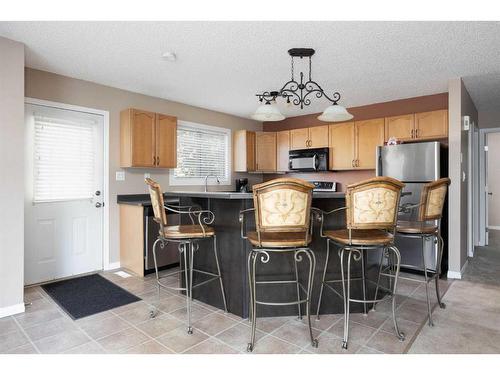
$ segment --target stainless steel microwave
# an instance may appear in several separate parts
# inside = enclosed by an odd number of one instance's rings
[[[316,149],[311,149],[295,150],[289,151],[289,170],[292,171],[315,172],[318,171],[328,171],[329,149],[327,148],[318,148]]]

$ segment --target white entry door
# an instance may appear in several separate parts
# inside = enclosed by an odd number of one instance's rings
[[[103,269],[103,175],[104,171],[103,164],[104,154],[103,141],[104,135],[103,116],[94,114],[40,105],[27,104],[25,109],[26,129],[26,143],[25,250],[25,284],[27,285]]]

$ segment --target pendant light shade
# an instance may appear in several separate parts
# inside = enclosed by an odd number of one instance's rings
[[[318,118],[319,120],[327,122],[332,122],[347,121],[353,118],[353,115],[348,112],[345,107],[335,104],[326,108],[322,114]]]
[[[251,115],[252,119],[259,121],[280,121],[285,119],[285,117],[279,110],[276,106],[270,103],[265,103],[267,104],[260,105],[252,116]]]

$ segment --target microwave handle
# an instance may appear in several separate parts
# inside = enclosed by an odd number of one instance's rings
[[[314,170],[318,170],[319,163],[318,162],[317,156],[316,152],[313,156],[313,166]]]

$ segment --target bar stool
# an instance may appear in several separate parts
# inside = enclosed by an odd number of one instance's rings
[[[444,309],[445,305],[441,300],[439,289],[439,278],[441,270],[441,263],[444,245],[444,241],[441,235],[441,222],[443,209],[448,187],[451,182],[449,178],[442,178],[427,184],[423,185],[419,204],[406,204],[401,207],[401,212],[407,213],[411,214],[410,219],[414,218],[415,209],[418,209],[418,215],[416,220],[405,221],[400,219],[397,224],[396,233],[397,237],[420,239],[422,246],[422,268],[418,268],[408,265],[403,265],[404,267],[415,269],[424,273],[424,281],[418,280],[413,278],[401,277],[406,280],[424,283],[426,288],[426,296],[429,322],[429,326],[433,326],[432,314],[428,283],[434,279],[436,288],[436,294],[439,307]],[[428,263],[425,256],[425,245],[426,241],[432,241],[437,244],[436,265],[436,270],[429,269],[427,265]],[[391,262],[380,274],[385,275],[388,271],[390,274],[393,268]],[[434,274],[430,277],[427,275],[430,271]]]
[[[227,306],[223,283],[218,259],[216,235],[214,229],[208,225],[213,223],[215,219],[215,215],[211,211],[207,210],[196,209],[192,206],[175,206],[165,205],[161,188],[158,183],[147,177],[145,183],[149,186],[149,190],[154,213],[154,219],[160,226],[159,234],[157,239],[153,245],[153,254],[158,290],[158,298],[160,298],[160,289],[164,288],[179,291],[184,291],[186,294],[187,312],[187,334],[192,334],[191,317],[192,289],[215,280],[219,280],[224,309],[227,313]],[[160,249],[164,249],[169,242],[177,243],[180,255],[183,255],[184,265],[179,271],[170,272],[169,275],[159,276],[156,253],[158,244]],[[200,270],[194,268],[194,253],[200,249],[199,242],[207,239],[212,239],[217,273]],[[191,221],[191,225],[184,225],[168,226],[166,214],[165,210],[180,214],[188,215]],[[160,280],[179,273],[184,273],[185,283],[185,287],[174,287],[163,284]],[[193,273],[198,273],[211,277],[201,282],[193,285]],[[151,311],[151,317],[155,317],[157,313],[156,308]]]
[[[399,339],[404,341],[404,334],[399,331],[395,313],[395,299],[400,263],[400,252],[394,245],[394,238],[401,190],[405,185],[399,181],[388,177],[376,177],[355,184],[349,185],[346,191],[346,207],[322,213],[324,217],[342,210],[346,210],[346,228],[338,230],[323,230],[324,219],[322,220],[321,235],[327,239],[327,253],[323,272],[317,309],[317,318],[319,318],[322,297],[325,286],[342,297],[344,304],[344,334],[342,348],[348,349],[350,302],[363,303],[365,315],[367,312],[366,307],[368,303],[374,304],[387,298],[378,299],[376,294],[374,299],[366,299],[365,255],[366,251],[371,250],[382,249],[382,256],[388,257],[392,251],[396,258],[393,288],[389,297],[392,301],[392,311],[394,328]],[[326,280],[330,255],[330,241],[339,247],[339,251],[341,274],[342,280]],[[351,298],[351,281],[362,280],[363,299]],[[361,277],[351,278],[351,260],[361,261]],[[342,293],[338,293],[330,284],[342,282]],[[345,257],[347,253],[347,270],[344,269]]]
[[[313,185],[303,180],[292,178],[280,178],[253,186],[253,192],[254,208],[240,211],[241,236],[250,242],[252,249],[248,257],[248,276],[250,291],[249,317],[251,321],[251,337],[246,350],[250,352],[254,349],[257,314],[257,305],[282,306],[297,305],[299,317],[301,317],[301,305],[304,304],[312,347],[318,347],[318,341],[313,336],[310,318],[310,301],[316,262],[314,254],[309,247],[312,237],[312,224],[311,205]],[[293,255],[295,270],[295,280],[257,280],[256,275],[257,259],[262,263],[269,263],[272,254],[283,255],[289,254]],[[297,300],[285,302],[257,301],[257,285],[262,286],[269,284],[296,284]],[[306,287],[299,281],[297,263],[302,261],[304,254],[308,259],[309,269]],[[245,214],[255,212],[255,231],[245,232]],[[306,293],[303,298],[301,292]]]

